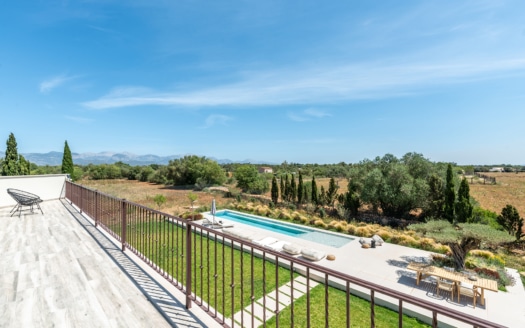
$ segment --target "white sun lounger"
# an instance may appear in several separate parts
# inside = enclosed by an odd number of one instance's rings
[[[267,245],[264,247],[271,249],[275,251],[282,251],[284,246],[290,244],[290,242],[284,241],[277,241],[277,242]]]
[[[258,245],[267,247],[269,245],[277,242],[279,241],[275,238],[271,237],[264,237],[264,238],[259,240],[255,240],[252,242]]]
[[[239,229],[233,228],[229,228],[227,229],[223,229],[222,232],[226,235],[235,237],[245,241],[253,242],[253,234]]]
[[[301,251],[302,258],[303,257],[311,261],[318,261],[324,258],[326,255],[323,251],[307,248],[303,249]]]

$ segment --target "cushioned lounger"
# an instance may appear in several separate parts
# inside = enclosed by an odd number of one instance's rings
[[[301,247],[295,244],[290,243],[288,244],[284,244],[282,247],[283,252],[285,252],[292,255],[297,255],[301,253]]]
[[[285,245],[289,244],[289,242],[283,241],[277,241],[277,242],[267,245],[265,245],[265,247],[276,251],[281,251]]]
[[[243,230],[233,228],[229,228],[227,229],[223,229],[222,232],[227,235],[231,236],[247,241],[252,242],[253,240],[253,236],[251,233],[243,231]]]
[[[270,237],[265,237],[265,238],[258,240],[254,240],[253,243],[263,246],[267,246],[271,244],[276,243],[278,240],[276,238]]]
[[[301,250],[301,256],[305,258],[312,261],[318,261],[324,258],[326,254],[322,251],[313,249],[306,248]]]

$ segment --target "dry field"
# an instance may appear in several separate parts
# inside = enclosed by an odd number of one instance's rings
[[[231,199],[224,198],[221,192],[215,194],[203,192],[196,192],[189,189],[184,189],[144,182],[129,180],[84,180],[79,183],[85,186],[116,197],[125,199],[157,210],[158,208],[153,199],[158,194],[163,194],[166,198],[166,203],[160,209],[163,212],[174,215],[180,215],[185,212],[191,211],[190,207],[192,204],[187,195],[194,192],[197,196],[194,206],[206,206],[210,208],[212,200],[215,197],[219,209],[223,203],[231,202]]]
[[[482,180],[475,180],[470,185],[470,194],[479,203],[482,208],[490,210],[499,214],[501,213],[502,208],[509,204],[515,206],[522,217],[525,217],[525,173],[484,173],[485,175],[497,178],[496,179],[497,184],[483,184]]]
[[[167,201],[160,210],[167,213],[179,215],[189,210],[190,202],[187,195],[191,192],[197,194],[196,206],[210,206],[212,198],[216,199],[218,208],[232,200],[223,197],[221,193],[212,194],[203,192],[197,192],[187,189],[183,189],[144,182],[125,180],[83,180],[81,184],[117,197],[126,199],[153,208],[157,208],[152,198],[158,194],[166,195]],[[485,184],[478,180],[469,178],[471,195],[479,203],[481,207],[495,212],[499,214],[505,205],[510,204],[517,208],[521,216],[525,216],[525,173],[486,173],[486,175],[496,177],[497,185]],[[347,184],[346,179],[335,180],[339,186],[339,193],[346,192]],[[322,185],[328,191],[329,178],[316,179],[319,190]],[[270,197],[269,191],[265,196]]]

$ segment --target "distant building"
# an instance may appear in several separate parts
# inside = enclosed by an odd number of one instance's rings
[[[503,172],[505,171],[503,167],[494,167],[490,169],[489,172]]]
[[[259,173],[273,173],[273,169],[271,167],[267,167],[263,166],[264,167],[259,167]]]

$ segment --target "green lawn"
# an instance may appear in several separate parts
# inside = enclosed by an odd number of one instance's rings
[[[219,240],[214,240],[213,234],[209,236],[192,233],[192,291],[219,312],[228,317],[251,304],[252,299],[256,300],[297,277],[298,274],[251,255],[223,244]],[[128,224],[127,240],[130,244],[175,278],[184,284],[186,280],[186,261],[185,257],[186,237],[186,229],[165,221]],[[346,292],[330,287],[328,291],[329,299],[329,327],[346,327]],[[323,285],[319,285],[311,290],[311,317],[312,327],[324,326],[325,290]],[[351,295],[351,321],[353,327],[370,326],[370,302]],[[379,306],[375,306],[376,327],[385,327],[396,326],[398,321],[398,312]],[[306,295],[294,302],[294,311],[295,325],[301,326],[300,321],[306,320]],[[279,325],[291,326],[291,307],[286,307],[280,314]],[[428,327],[415,319],[404,316],[403,327]],[[269,327],[277,326],[275,317],[266,322]]]

